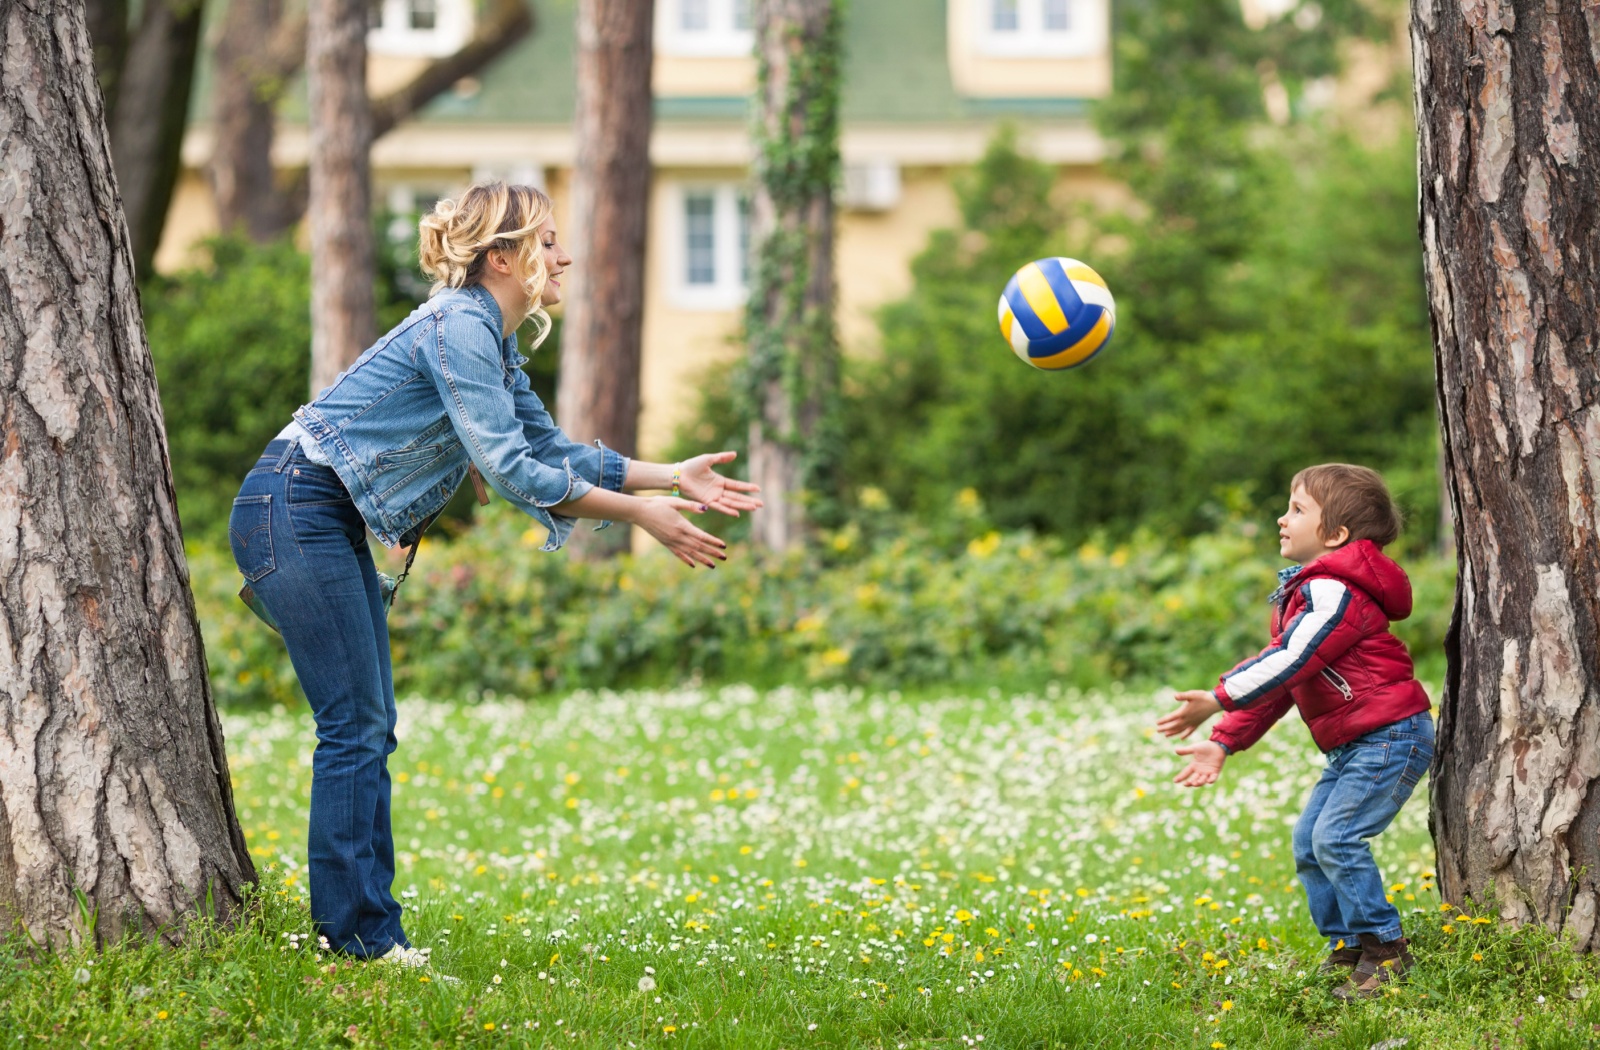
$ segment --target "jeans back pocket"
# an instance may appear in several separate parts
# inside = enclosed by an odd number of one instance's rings
[[[1431,766],[1433,754],[1431,749],[1419,744],[1410,744],[1404,768],[1392,794],[1393,801],[1398,805],[1403,805],[1409,798],[1423,775]]]
[[[274,570],[275,565],[270,526],[272,494],[238,496],[234,501],[229,523],[230,543],[237,567],[247,581],[255,582]]]

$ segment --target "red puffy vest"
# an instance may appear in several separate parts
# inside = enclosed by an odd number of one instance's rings
[[[1430,709],[1430,700],[1414,677],[1412,661],[1404,644],[1389,631],[1390,622],[1405,619],[1412,611],[1412,590],[1404,571],[1369,540],[1359,540],[1317,559],[1286,580],[1274,605],[1271,646],[1224,674],[1213,693],[1228,713],[1215,727],[1210,738],[1234,752],[1251,746],[1294,704],[1318,746],[1326,752],[1384,726]]]

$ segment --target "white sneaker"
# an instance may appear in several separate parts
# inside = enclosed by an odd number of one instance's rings
[[[424,967],[428,965],[428,956],[422,952],[396,943],[382,956],[376,957],[376,961],[390,963],[406,967]]]
[[[459,982],[460,978],[431,970],[429,956],[432,948],[409,948],[396,943],[385,955],[377,957],[375,961],[393,964],[410,968],[429,968],[433,976],[444,982],[454,983]]]

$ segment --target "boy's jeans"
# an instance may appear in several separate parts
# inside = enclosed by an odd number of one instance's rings
[[[318,743],[314,753],[308,843],[311,916],[333,949],[364,957],[381,956],[397,943],[410,947],[401,927],[401,908],[390,892],[395,873],[387,757],[396,748],[396,719],[385,612],[364,523],[334,471],[309,462],[296,444],[274,440],[245,479],[230,518],[230,540],[237,566],[277,621],[316,722]]]
[[[1367,841],[1382,832],[1391,822],[1432,762],[1435,726],[1429,713],[1424,712],[1381,728],[1328,752],[1323,776],[1313,788],[1292,837],[1298,877],[1306,891],[1311,917],[1331,947],[1355,945],[1358,934],[1374,934],[1382,941],[1393,941],[1402,935],[1399,911],[1387,900],[1385,887]]]

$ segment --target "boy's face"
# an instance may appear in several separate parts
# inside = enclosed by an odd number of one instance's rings
[[[1284,558],[1302,565],[1308,564],[1329,551],[1341,546],[1348,537],[1348,530],[1341,527],[1335,535],[1324,538],[1321,533],[1322,507],[1300,487],[1296,487],[1291,494],[1288,510],[1278,520],[1281,553]]]

